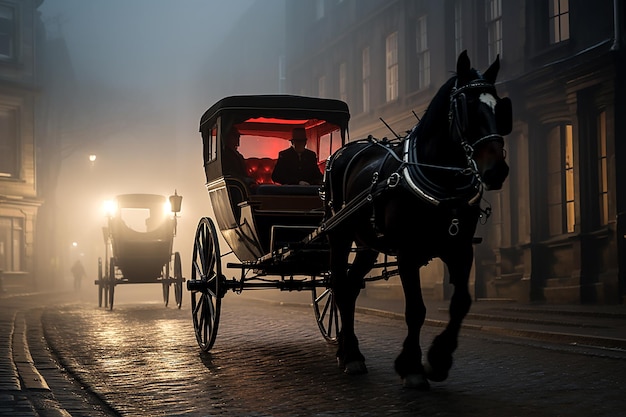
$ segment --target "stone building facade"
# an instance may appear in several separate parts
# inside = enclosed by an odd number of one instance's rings
[[[39,92],[37,66],[37,49],[42,26],[37,9],[43,0],[1,0],[0,5],[0,268],[3,272],[5,285],[11,282],[28,283],[32,278],[34,258],[35,227],[38,209],[41,203],[37,194],[36,171],[35,108],[37,96]]]
[[[500,94],[512,98],[514,109],[514,131],[505,139],[511,173],[503,190],[484,195],[494,213],[478,233],[484,241],[476,246],[472,288],[476,298],[502,298],[528,302],[565,303],[619,303],[626,292],[624,249],[626,198],[626,118],[626,102],[624,37],[625,6],[618,0],[503,1],[499,0],[318,0],[286,3],[286,67],[287,93],[344,99],[351,108],[351,140],[371,134],[379,138],[393,135],[379,118],[401,135],[417,123],[414,113],[421,116],[438,88],[450,77],[460,51],[467,50],[474,67],[484,71],[498,54],[502,62],[497,87]],[[436,261],[423,270],[425,286],[436,297],[447,297],[449,289],[442,277],[446,268]],[[379,285],[392,287],[391,281]]]

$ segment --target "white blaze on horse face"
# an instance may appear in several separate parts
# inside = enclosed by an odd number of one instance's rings
[[[489,106],[494,114],[495,114],[496,99],[495,98],[492,94],[487,93],[483,93],[479,95],[479,100],[483,103]]]

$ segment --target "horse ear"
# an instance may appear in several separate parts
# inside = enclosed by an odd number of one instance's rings
[[[500,68],[500,65],[499,54],[498,54],[495,60],[487,70],[485,71],[484,75],[484,79],[491,83],[491,84],[495,84],[496,78]]]
[[[464,78],[468,75],[471,68],[470,62],[469,58],[467,54],[467,50],[464,50],[459,56],[457,62],[457,69],[456,71],[458,78]]]

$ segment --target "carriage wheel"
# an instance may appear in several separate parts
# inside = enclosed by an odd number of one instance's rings
[[[325,340],[329,343],[336,344],[339,336],[339,315],[332,289],[328,288],[323,288],[323,290],[318,297],[316,287],[313,287],[312,292],[312,298],[315,317],[319,328]]]
[[[225,278],[222,274],[219,244],[215,227],[211,219],[204,217],[199,222],[195,237],[192,262],[191,281],[202,283],[197,288],[192,289],[191,298],[192,317],[197,341],[201,349],[206,352],[213,346],[217,334],[221,307],[221,299],[224,294],[223,289]]]
[[[169,279],[170,281],[170,276],[169,271],[170,273],[169,260],[164,266],[162,272],[162,280],[163,300],[166,308],[168,306],[169,302],[169,294],[170,290],[169,285],[170,287]]]
[[[116,285],[115,278],[115,262],[113,256],[111,259],[110,257],[109,279],[109,283],[108,287],[109,291],[109,307],[111,311],[113,308],[114,301],[115,283]]]
[[[182,283],[183,285],[182,267],[180,253],[175,251],[174,262],[174,280],[175,278],[174,287],[175,299],[177,307],[180,309],[182,305]]]
[[[102,307],[103,296],[104,290],[103,276],[102,267],[102,260],[100,257],[98,260],[98,307]]]

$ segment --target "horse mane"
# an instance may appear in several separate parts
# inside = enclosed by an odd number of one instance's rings
[[[458,76],[455,72],[454,75],[445,82],[439,89],[429,104],[422,118],[413,130],[413,135],[418,135],[423,138],[427,138],[429,137],[423,133],[432,132],[438,127],[445,126],[447,122],[443,124],[441,119],[445,117],[447,121],[450,102],[450,94],[458,78]],[[475,69],[471,68],[469,80],[482,79],[482,75]]]

